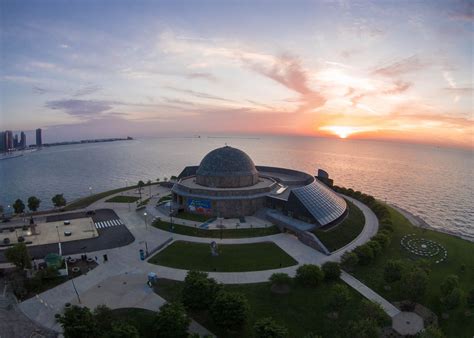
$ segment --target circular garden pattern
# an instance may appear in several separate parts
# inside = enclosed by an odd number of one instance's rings
[[[435,263],[440,263],[447,259],[447,250],[443,246],[436,242],[428,239],[422,238],[417,237],[416,234],[410,234],[402,237],[400,242],[402,247],[408,251],[416,255],[428,258],[432,258],[436,259]]]

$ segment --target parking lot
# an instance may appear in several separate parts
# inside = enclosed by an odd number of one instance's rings
[[[134,241],[134,237],[113,210],[109,209],[99,209],[94,211],[94,214],[86,214],[86,212],[62,213],[46,217],[46,223],[70,221],[81,218],[90,217],[99,236],[94,238],[80,239],[61,243],[63,255],[70,255],[87,252],[105,250],[130,244]],[[31,256],[37,259],[42,258],[47,254],[53,252],[58,253],[58,243],[49,244],[29,246],[28,250]],[[4,250],[0,250],[0,262],[5,262]]]

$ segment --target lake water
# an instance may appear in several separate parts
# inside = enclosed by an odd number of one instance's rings
[[[472,151],[425,146],[369,141],[296,137],[226,138],[163,138],[53,147],[34,152],[18,158],[0,161],[0,204],[6,206],[18,198],[25,200],[33,194],[42,200],[41,209],[52,206],[51,198],[54,194],[63,193],[68,201],[90,194],[89,186],[93,193],[136,183],[141,179],[145,181],[176,175],[187,165],[197,165],[205,154],[213,149],[227,144],[242,149],[250,155],[256,164],[291,168],[313,173],[322,168],[328,171],[335,184],[363,191],[383,200],[396,204],[421,217],[434,227],[441,228],[461,234],[474,235],[474,210],[473,206],[474,178],[474,155]]]

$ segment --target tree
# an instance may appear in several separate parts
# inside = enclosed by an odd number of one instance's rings
[[[255,336],[259,338],[283,338],[288,336],[288,331],[285,327],[278,324],[270,317],[266,317],[259,320],[255,323],[254,328]]]
[[[109,330],[104,337],[111,338],[139,338],[140,336],[139,332],[136,327],[126,322],[114,322],[111,324],[110,331]]]
[[[323,270],[325,280],[332,281],[339,279],[341,273],[340,266],[337,262],[327,262],[322,265],[322,272]]]
[[[453,290],[459,286],[459,278],[457,275],[451,274],[446,277],[443,281],[440,286],[442,296],[445,297],[450,294]]]
[[[241,294],[232,292],[220,291],[217,295],[210,309],[211,316],[215,324],[222,328],[232,330],[236,330],[242,327],[248,317],[249,307],[247,299]]]
[[[389,322],[390,322],[390,318],[385,312],[379,303],[376,303],[366,299],[363,299],[361,303],[360,314],[362,318],[370,319],[376,322],[378,326],[383,326]]]
[[[461,302],[463,295],[461,288],[455,287],[450,293],[442,298],[442,301],[444,305],[445,305],[447,309],[453,309],[457,307]]]
[[[313,287],[318,285],[324,279],[324,275],[321,269],[316,265],[308,264],[304,264],[297,269],[295,278],[297,282],[303,285],[307,286],[311,286]]]
[[[404,268],[404,264],[402,261],[398,260],[388,260],[386,264],[384,270],[384,280],[389,283],[391,283],[400,280],[402,277],[402,272]]]
[[[374,253],[372,248],[366,244],[365,244],[355,248],[354,251],[358,258],[359,262],[359,264],[364,265],[368,265],[374,258]]]
[[[64,314],[59,316],[58,321],[63,328],[63,333],[65,338],[93,338],[98,337],[100,333],[97,328],[95,319],[91,311],[86,307],[81,307],[74,305],[65,310]]]
[[[20,214],[24,212],[25,208],[25,206],[22,200],[21,199],[17,199],[12,205],[14,210],[16,214]]]
[[[188,337],[188,328],[191,321],[187,315],[185,309],[182,304],[178,303],[166,303],[161,307],[156,319],[155,328],[156,332],[158,333],[158,337],[163,338],[183,338]]]
[[[56,194],[52,199],[52,201],[55,207],[59,207],[67,205],[66,204],[66,200],[63,195],[64,194]]]
[[[349,290],[347,286],[342,284],[335,284],[331,289],[331,297],[329,301],[329,306],[332,311],[338,311],[342,309],[349,301],[351,299],[351,295]]]
[[[189,271],[185,279],[182,294],[182,300],[184,305],[189,309],[198,310],[208,309],[213,302],[217,294],[221,287],[213,278],[208,278],[208,274],[200,271]]]
[[[93,313],[94,319],[96,323],[98,332],[99,332],[101,336],[105,336],[111,329],[111,325],[114,318],[113,314],[111,309],[104,305],[99,305],[94,309]]]
[[[5,256],[7,260],[13,264],[18,268],[22,270],[26,268],[28,269],[31,268],[31,259],[27,249],[27,246],[23,243],[19,243],[5,250]]]
[[[0,205],[0,213],[3,217],[4,212],[4,208],[3,205]]]
[[[379,232],[377,235],[372,238],[372,240],[377,241],[375,242],[379,243],[382,248],[387,248],[390,244],[390,238],[387,234],[387,232],[381,233],[383,232]]]
[[[139,191],[140,199],[141,201],[142,197],[142,189],[145,185],[145,183],[141,180],[140,180],[137,185],[138,191]]]
[[[382,251],[382,247],[378,242],[374,240],[370,240],[370,241],[366,243],[366,245],[373,249],[372,250],[375,258],[378,254]]]
[[[403,294],[407,296],[410,301],[417,302],[424,298],[428,282],[428,276],[425,271],[418,268],[415,268],[407,274],[402,277],[401,284],[402,285],[401,290],[403,290]]]
[[[350,271],[352,271],[356,265],[357,265],[359,260],[357,254],[353,252],[346,251],[342,256],[341,259],[341,263],[342,267]]]
[[[446,337],[442,331],[441,332],[440,328],[434,325],[431,325],[426,328],[420,333],[419,338],[446,338]]]
[[[379,337],[380,333],[380,330],[375,321],[374,321],[370,319],[362,319],[356,322],[351,322],[349,326],[349,330],[350,336],[360,338],[368,338]]]
[[[474,307],[474,289],[471,289],[467,297],[467,302],[469,306]]]
[[[28,199],[28,208],[31,209],[29,210],[34,212],[35,211],[39,208],[41,202],[38,198],[34,196],[30,196]]]
[[[285,273],[275,273],[270,276],[269,280],[272,284],[273,285],[280,286],[287,285],[291,284],[291,277],[289,277],[289,275]]]

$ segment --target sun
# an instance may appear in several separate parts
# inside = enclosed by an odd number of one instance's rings
[[[358,130],[360,129],[356,127],[344,126],[326,126],[319,129],[324,130],[325,130],[330,132],[334,134],[343,139],[344,139],[353,134],[361,130]]]

